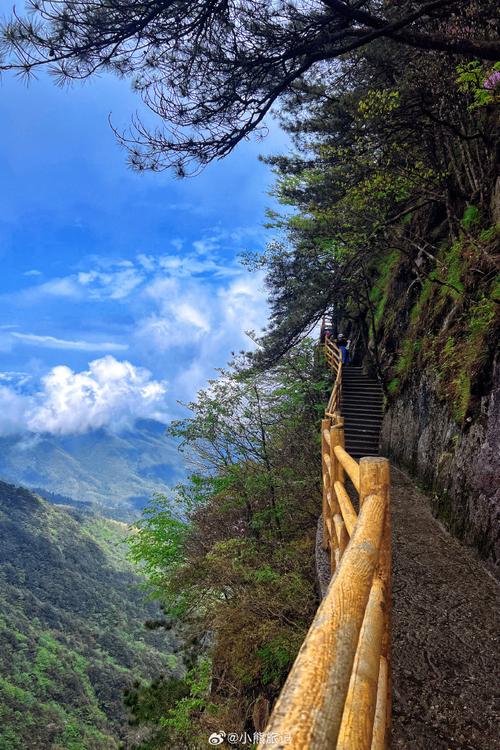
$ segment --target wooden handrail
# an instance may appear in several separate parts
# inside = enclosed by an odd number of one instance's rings
[[[376,457],[366,457],[357,462],[344,448],[344,421],[341,415],[342,363],[339,348],[328,340],[324,347],[325,357],[335,375],[332,391],[321,426],[321,445],[323,492],[323,550],[329,551],[332,576],[328,590],[320,606],[276,704],[259,746],[262,750],[269,745],[268,737],[276,738],[277,747],[289,750],[388,750],[390,743],[391,707],[390,631],[391,623],[391,526],[389,496],[390,473],[388,459]],[[345,473],[350,478],[359,498],[359,513],[357,513],[345,484]]]
[[[342,482],[336,481],[334,484],[334,489],[349,536],[352,536],[353,531],[358,517],[356,511],[355,511],[349,496]]]
[[[335,446],[335,455],[349,476],[358,493],[360,489],[360,471],[358,462],[347,453],[342,446]]]
[[[383,495],[368,495],[363,505],[352,537],[342,558],[342,562],[333,578],[325,598],[321,604],[273,711],[269,724],[264,733],[289,738],[286,747],[295,750],[311,750],[336,748],[339,737],[361,631],[377,565],[387,503]],[[369,744],[356,747],[371,749]]]

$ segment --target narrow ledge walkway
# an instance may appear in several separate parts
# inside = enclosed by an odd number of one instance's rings
[[[391,495],[393,534],[393,599],[392,632],[393,704],[392,750],[500,750],[500,672],[499,668],[500,640],[500,587],[471,550],[450,535],[432,515],[429,498],[417,488],[413,480],[391,465]],[[322,521],[320,517],[317,536],[316,553],[317,574],[322,596],[326,593],[330,576],[328,554],[321,549]]]
[[[498,666],[500,649],[500,587],[471,551],[449,534],[432,515],[428,499],[405,474],[392,466],[393,560],[393,750],[493,750],[500,747],[500,675]]]

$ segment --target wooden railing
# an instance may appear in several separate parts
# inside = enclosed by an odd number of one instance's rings
[[[335,376],[334,384],[325,413],[326,417],[332,417],[340,410],[342,377],[342,358],[340,350],[334,342],[327,338],[323,348],[326,361]]]
[[[332,579],[273,711],[259,748],[272,746],[285,750],[387,750],[390,745],[391,703],[390,652],[391,592],[391,528],[389,498],[390,471],[387,459],[375,457],[361,458],[359,463],[344,450],[344,423],[340,413],[342,362],[336,344],[326,343],[325,356],[335,375],[335,382],[321,429],[323,492],[323,548],[329,550]],[[351,500],[351,494],[358,496],[359,513]],[[346,476],[351,482],[350,493],[346,484]]]

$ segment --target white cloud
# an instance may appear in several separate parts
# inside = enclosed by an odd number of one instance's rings
[[[264,279],[262,273],[251,274],[247,273],[232,281],[227,288],[221,288],[218,293],[222,306],[223,313],[226,325],[230,325],[232,329],[236,328],[243,332],[247,330],[260,330],[265,324],[267,316],[267,294],[264,287]]]
[[[47,335],[26,334],[12,331],[11,335],[22,342],[25,343],[46,348],[83,351],[104,351],[108,352],[115,351],[124,351],[128,349],[128,345],[111,342],[93,342],[82,340],[66,340]]]
[[[174,313],[177,321],[188,324],[197,328],[206,333],[211,329],[199,310],[194,305],[187,302],[181,302],[175,310]]]
[[[31,407],[31,400],[29,397],[19,394],[12,388],[6,386],[0,385],[0,435],[8,435],[20,433],[26,431],[26,416]]]
[[[41,271],[36,269],[32,269],[27,271],[22,275],[29,277],[35,277],[43,275]]]
[[[213,279],[239,276],[241,269],[234,259],[236,250],[234,246],[250,231],[244,229],[228,234],[216,227],[207,236],[192,242],[191,251],[183,250],[183,242],[176,237],[169,241],[175,251],[156,256],[144,253],[138,253],[134,260],[110,258],[103,256],[93,256],[88,259],[92,267],[71,273],[67,276],[50,279],[42,283],[36,283],[37,272],[35,268],[24,275],[34,278],[35,283],[17,294],[17,298],[32,303],[45,297],[61,297],[77,301],[108,300],[122,301],[131,299],[157,279],[188,279],[202,275]],[[232,258],[228,262],[228,254]]]
[[[182,239],[178,238],[175,238],[170,240],[170,244],[179,252],[182,250],[184,243]]]
[[[10,371],[4,371],[0,373],[0,382],[5,383],[19,387],[26,385],[32,378],[32,375],[26,372]]]
[[[106,428],[115,432],[131,427],[137,419],[148,418],[166,421],[167,417],[164,401],[166,390],[166,382],[154,380],[148,370],[133,365],[127,361],[119,361],[109,355],[91,362],[86,371],[75,372],[66,366],[54,367],[42,381],[42,388],[35,394],[28,396],[19,394],[12,388],[0,386],[0,434],[24,433],[79,434],[93,429]]]
[[[153,271],[155,267],[155,259],[153,256],[142,254],[137,255],[137,260],[143,267],[147,271]]]
[[[67,277],[33,287],[25,291],[34,295],[41,289],[52,294],[78,290],[75,296],[79,306],[97,300],[107,305],[98,310],[102,318],[102,330],[111,329],[119,331],[120,340],[126,329],[128,346],[136,361],[145,364],[156,373],[166,374],[175,387],[172,398],[189,399],[195,396],[195,391],[214,375],[214,369],[225,364],[234,350],[245,349],[253,345],[244,332],[250,329],[260,331],[266,322],[267,314],[266,292],[262,273],[251,273],[237,263],[228,247],[250,233],[243,229],[231,238],[215,227],[206,237],[192,243],[191,250],[180,251],[180,242],[170,240],[171,252],[158,255],[139,253],[133,262],[101,257],[89,258],[90,265]],[[125,345],[106,342],[92,342],[80,332],[65,339],[29,333],[6,332],[7,342],[22,341],[37,346],[80,351],[117,352],[124,349]],[[91,308],[89,318],[94,326],[100,326],[100,320]],[[39,421],[33,419],[29,425],[39,425]]]
[[[69,298],[79,297],[81,294],[81,290],[75,281],[73,277],[64,277],[62,278],[56,278],[34,287],[33,291],[38,294]]]
[[[109,299],[120,300],[127,297],[144,281],[145,277],[143,273],[138,269],[133,267],[131,263],[126,263],[122,262],[118,264],[118,270],[114,270],[107,272],[94,270],[87,272],[79,272],[76,277],[77,283],[86,289],[91,299]]]

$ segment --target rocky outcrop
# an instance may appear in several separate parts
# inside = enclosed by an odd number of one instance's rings
[[[460,428],[453,419],[446,403],[438,398],[436,384],[432,376],[425,372],[415,374],[390,405],[384,419],[381,438],[383,451],[399,464],[405,467],[432,492],[434,510],[437,516],[456,534],[467,543],[476,547],[491,569],[500,577],[500,357],[496,356],[493,366],[492,390],[481,399],[479,417]]]

